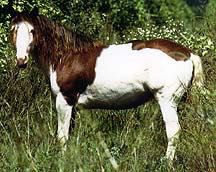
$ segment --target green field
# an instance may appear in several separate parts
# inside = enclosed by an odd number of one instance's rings
[[[203,63],[203,67],[205,75],[205,88],[209,93],[203,93],[195,91],[192,94],[189,90],[184,100],[179,104],[179,117],[181,128],[180,138],[177,143],[176,157],[171,168],[164,159],[167,145],[167,140],[162,116],[158,105],[154,100],[136,109],[116,111],[108,110],[103,110],[79,111],[76,116],[75,129],[71,132],[70,137],[67,143],[67,151],[63,154],[61,151],[61,147],[56,138],[57,120],[57,116],[55,108],[54,99],[50,91],[49,82],[37,67],[33,60],[26,70],[18,70],[15,64],[15,55],[14,50],[9,41],[9,25],[10,21],[8,16],[3,20],[0,21],[0,171],[5,172],[41,171],[48,172],[58,171],[91,172],[97,171],[144,172],[164,172],[168,171],[189,172],[216,172],[216,43],[216,26],[215,17],[216,11],[204,15],[202,20],[198,20],[191,28],[186,27],[185,22],[179,22],[168,19],[166,23],[159,25],[150,21],[145,28],[130,28],[120,34],[114,31],[110,33],[105,29],[103,33],[96,35],[106,42],[114,43],[119,42],[125,42],[133,38],[140,39],[147,39],[159,37],[172,39],[180,43],[193,49],[195,53],[200,55]],[[50,15],[47,10],[47,6],[48,2],[45,1],[41,11],[46,15]],[[65,23],[61,15],[55,11],[57,16]],[[98,22],[98,18],[93,17],[92,22]],[[27,6],[25,3],[20,3],[18,7]],[[86,31],[91,35],[95,30]],[[110,36],[109,41],[102,36]],[[2,1],[1,7],[5,5],[6,1]],[[200,108],[203,112],[203,115],[200,114]],[[98,23],[93,26],[101,26]],[[38,1],[40,6],[42,1]],[[89,25],[89,29],[94,27]]]

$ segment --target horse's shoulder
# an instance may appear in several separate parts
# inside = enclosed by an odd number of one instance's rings
[[[100,54],[105,46],[99,43],[95,43],[94,47],[89,48],[75,51],[70,51],[67,53],[63,55],[65,56],[61,58],[56,67],[57,78],[57,82],[59,86],[61,91],[66,98],[68,103],[75,102],[77,98],[77,95],[82,93],[83,92],[84,92],[88,85],[90,85],[94,82],[95,76],[95,69],[97,58]],[[69,99],[70,96],[70,101]]]
[[[148,41],[140,40],[134,40],[129,42],[132,43],[132,49],[135,50],[140,50],[146,48],[151,48],[158,49],[162,51],[174,59],[178,61],[186,60],[190,57],[191,51],[190,49],[185,47],[182,45],[170,40],[166,39],[155,39],[151,40],[146,40]]]

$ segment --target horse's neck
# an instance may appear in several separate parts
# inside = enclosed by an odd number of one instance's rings
[[[93,58],[93,59],[97,58],[104,47],[105,46],[90,46],[88,51],[87,49],[84,50],[77,50],[75,51],[69,48],[69,49],[62,50],[61,55],[53,53],[51,50],[43,48],[43,46],[41,45],[37,47],[32,55],[34,58],[39,67],[40,68],[47,74],[49,74],[50,68],[51,66],[53,70],[56,70],[57,66],[58,66],[60,61],[61,61],[61,65],[67,65],[64,63],[72,63],[74,58],[80,58],[81,62],[84,57],[82,56],[86,56],[85,59],[86,62]],[[87,52],[89,53],[84,53]]]
[[[51,65],[54,71],[58,67],[59,61],[63,61],[60,63],[64,63],[64,59],[70,59],[65,61],[69,62],[67,61],[73,61],[74,56],[77,56],[77,54],[80,54],[80,56],[84,56],[83,55],[87,56],[87,59],[91,59],[98,56],[98,52],[100,55],[100,52],[105,46],[99,42],[95,41],[92,40],[87,37],[83,37],[74,33],[68,33],[68,36],[64,35],[60,36],[54,35],[43,35],[46,31],[42,31],[40,35],[37,38],[35,44],[35,51],[34,55],[36,60],[40,67],[41,68],[47,73],[49,73]]]
[[[40,51],[41,47],[37,47],[37,45],[31,53],[31,55],[36,63],[37,63],[39,69],[40,68],[48,77],[49,73],[50,63],[46,56]]]

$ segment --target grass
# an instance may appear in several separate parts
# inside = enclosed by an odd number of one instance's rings
[[[54,101],[45,78],[34,65],[30,66],[26,71],[20,71],[18,75],[16,69],[11,65],[9,70],[1,75],[0,118],[0,131],[1,135],[0,140],[0,167],[1,171],[104,171],[115,171],[114,166],[110,160],[110,156],[115,159],[118,166],[118,171],[181,171],[192,171],[211,172],[216,171],[216,127],[215,123],[212,125],[207,122],[208,118],[216,122],[215,117],[216,112],[215,105],[215,88],[216,78],[212,75],[206,78],[207,87],[212,94],[205,96],[200,95],[198,100],[197,93],[193,98],[181,103],[179,109],[179,116],[182,129],[174,163],[174,170],[169,168],[163,158],[165,154],[167,143],[164,125],[159,107],[154,100],[136,109],[117,111],[100,110],[82,111],[78,112],[76,119],[76,126],[67,144],[68,146],[66,153],[63,155],[56,139],[56,129],[57,121]],[[215,68],[216,66],[214,61],[204,60],[204,67],[208,73],[215,74]],[[201,117],[197,112],[199,105],[203,107],[205,116]]]

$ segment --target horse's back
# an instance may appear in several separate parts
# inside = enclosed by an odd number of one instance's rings
[[[175,42],[171,40],[165,39],[154,39],[150,40],[145,40],[147,41],[139,40],[135,40],[131,41],[132,45],[132,49],[135,50],[140,50],[146,48],[151,48],[158,49],[164,52],[169,55],[169,56],[177,61],[182,61],[186,60],[190,58],[191,54],[192,51],[188,48],[184,47],[184,46]]]

